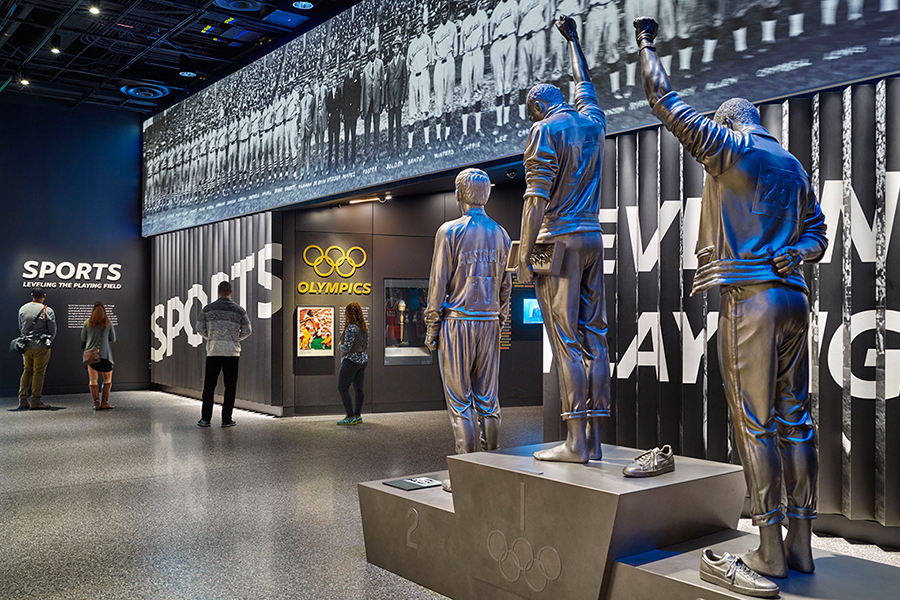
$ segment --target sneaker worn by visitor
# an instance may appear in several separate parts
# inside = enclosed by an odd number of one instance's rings
[[[674,454],[669,444],[661,448],[657,447],[635,458],[634,461],[623,469],[623,474],[628,477],[650,477],[674,471]]]
[[[227,421],[222,423],[221,427],[224,428],[228,428],[236,426],[236,422],[232,420],[231,421]]]
[[[355,419],[354,418],[354,417],[349,416],[335,423],[340,426],[350,425],[354,424]]]
[[[720,556],[715,554],[711,549],[707,548],[703,552],[701,560],[700,573],[701,579],[708,582],[739,593],[756,597],[769,598],[778,596],[779,588],[776,584],[763,577],[745,565],[741,558],[726,552]]]
[[[364,420],[360,417],[362,416],[358,416],[353,418],[352,424],[355,425],[361,424],[363,421]]]
[[[210,421],[202,419],[197,422],[197,426],[204,427],[209,427],[211,426]]]

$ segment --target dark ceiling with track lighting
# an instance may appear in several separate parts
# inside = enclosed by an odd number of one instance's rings
[[[90,103],[152,115],[233,72],[351,6],[359,0],[264,0],[0,0],[0,94],[15,93],[54,99],[73,107]]]

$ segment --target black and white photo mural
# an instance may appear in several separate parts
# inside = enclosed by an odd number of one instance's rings
[[[399,180],[521,154],[530,123],[525,114],[526,92],[536,83],[553,82],[571,99],[574,94],[567,46],[551,25],[555,14],[570,14],[577,22],[595,85],[612,133],[654,122],[642,90],[632,19],[643,14],[661,22],[657,48],[679,94],[702,112],[737,94],[758,101],[897,71],[900,64],[900,13],[897,0],[525,0],[366,0],[144,123],[144,176],[143,235],[151,235],[255,212],[379,186]]]

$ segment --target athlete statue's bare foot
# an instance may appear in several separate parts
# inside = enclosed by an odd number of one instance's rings
[[[815,569],[811,548],[811,519],[789,519],[788,533],[785,539],[785,549],[787,565],[791,569],[804,573],[813,573]]]
[[[786,578],[788,575],[788,568],[786,560],[783,557],[779,560],[778,558],[765,560],[762,556],[759,547],[739,556],[747,566],[759,574],[767,577],[780,578]]]
[[[760,546],[740,556],[746,565],[761,575],[776,578],[786,578],[788,574],[788,567],[786,559],[780,523],[759,526]]]
[[[583,464],[588,462],[589,458],[589,454],[585,445],[578,448],[571,446],[568,441],[555,447],[539,451],[534,453],[534,458],[538,460],[558,462],[566,462]]]

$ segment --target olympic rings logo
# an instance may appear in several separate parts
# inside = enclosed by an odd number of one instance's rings
[[[323,251],[321,247],[317,245],[311,245],[306,247],[303,253],[303,260],[309,266],[311,266],[319,277],[326,278],[336,272],[340,276],[344,278],[348,278],[352,276],[358,268],[362,267],[367,262],[367,256],[365,252],[361,247],[355,246],[346,251],[340,247],[335,245],[329,247]],[[310,261],[306,254],[311,250],[318,251],[318,255],[314,260]],[[357,263],[352,256],[353,251],[358,251],[362,256],[361,261]],[[345,263],[349,265],[351,270],[346,273],[340,269]],[[322,272],[319,267],[323,262],[329,267],[327,271]],[[339,253],[336,258],[331,257],[335,250]]]
[[[502,576],[509,582],[516,582],[524,574],[528,587],[535,592],[542,592],[550,581],[556,580],[561,575],[561,561],[558,553],[553,547],[547,546],[542,547],[535,556],[531,543],[523,538],[518,538],[509,546],[505,535],[500,530],[493,530],[488,536],[487,543],[489,552],[492,558],[497,561]]]

